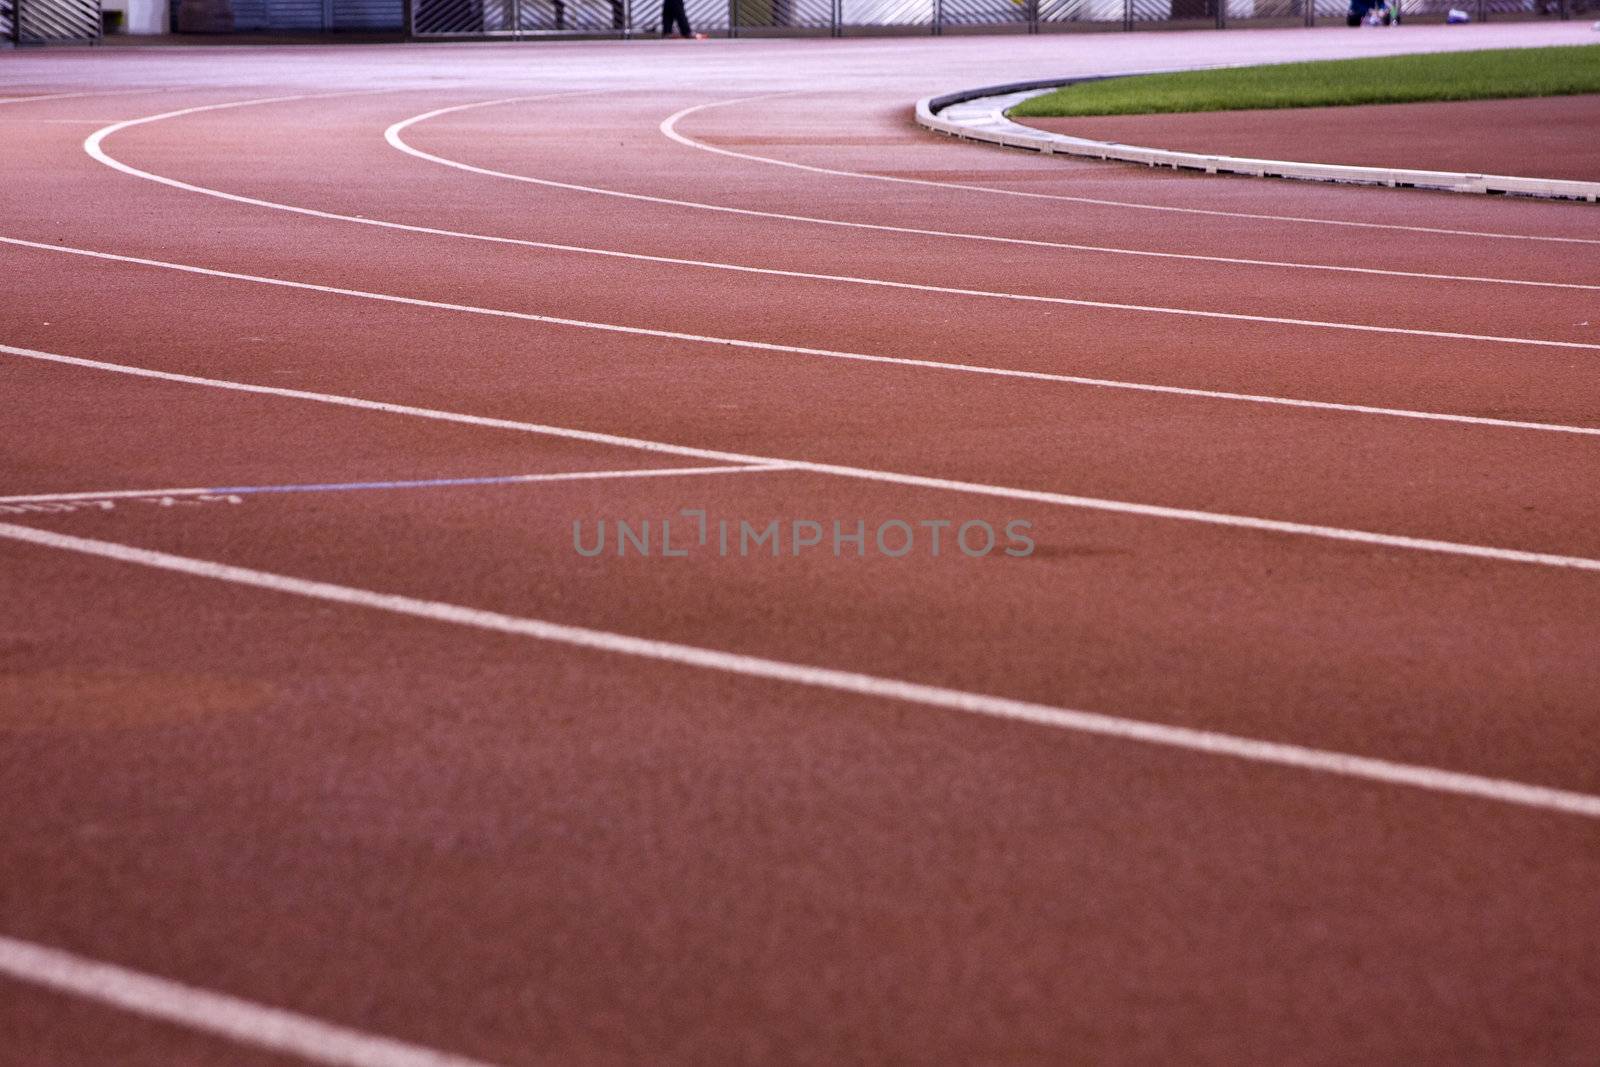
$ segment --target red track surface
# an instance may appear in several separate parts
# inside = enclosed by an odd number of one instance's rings
[[[927,136],[910,124],[909,101],[937,90],[1074,72],[1577,39],[1569,25],[1065,38],[42,53],[5,57],[6,96],[94,92],[1,105],[5,237],[247,275],[231,278],[6,243],[2,345],[318,396],[267,395],[0,352],[4,496],[722,466],[725,460],[529,430],[529,423],[813,467],[649,478],[161,498],[0,516],[0,934],[407,1043],[492,1062],[1586,1062],[1600,1044],[1600,761],[1600,499],[1600,217],[1590,207],[1190,176],[1013,154]],[[659,559],[578,557],[572,520],[662,518],[696,506],[725,518],[1031,520],[1034,557]],[[181,1024],[45,987],[35,970],[0,982],[0,1063],[280,1063],[218,1033],[217,1009],[184,1001]],[[445,106],[538,95],[416,122],[401,134],[413,149],[490,170],[750,212],[721,212],[490,177],[404,154],[383,139],[392,124]],[[189,189],[117,172],[84,152],[83,137],[121,120],[239,101],[106,134],[107,157]],[[669,663],[631,637],[758,658]],[[328,403],[348,397],[506,421],[499,426]],[[791,670],[798,664],[979,695],[959,698]],[[331,214],[572,247],[564,250],[365,225]],[[634,334],[481,313],[474,307],[637,328]],[[1111,723],[1027,712],[987,697],[1104,714]],[[656,127],[683,108],[790,90],[683,116],[676,144]],[[1402,764],[1403,783],[1358,764],[1316,769],[1348,755]],[[1204,395],[1087,385],[1060,376],[1197,390]],[[200,188],[323,212],[319,217],[204,194]],[[587,648],[529,618],[601,633]],[[1218,752],[1171,727],[1226,734]],[[1056,376],[996,376],[931,362]],[[850,361],[799,347],[907,361]]]
[[[1028,125],[1089,138],[1170,149],[1293,161],[1600,181],[1600,139],[1587,134],[1600,126],[1600,95],[1566,97],[1185,114],[1025,120]]]

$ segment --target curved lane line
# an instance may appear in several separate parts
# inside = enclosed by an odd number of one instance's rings
[[[136,168],[109,155],[101,145],[112,134],[131,127],[200,112],[340,94],[302,94],[188,108],[111,124],[88,135],[82,147],[95,160],[129,175],[190,192],[234,202],[313,217],[408,232],[674,266],[686,266],[730,272],[980,298],[1127,312],[1448,340],[1600,351],[1600,343],[1480,334],[1153,305],[1136,304],[1034,294],[1023,294],[895,281],[886,279],[796,271],[644,254],[439,229],[335,213],[250,197],[192,184]],[[540,316],[545,321],[607,329],[637,329]],[[10,243],[47,248],[55,247],[4,237]],[[110,253],[77,252],[115,259]],[[690,336],[661,330],[660,336]],[[720,343],[745,343],[720,339]]]
[[[939,709],[1288,768],[1311,771],[1600,819],[1600,796],[1491,777],[1113,715],[1066,708],[857,672],[780,660],[590,628],[314,580],[0,522],[0,538],[274,592],[516,636],[593,651]]]
[[[1142,210],[1228,218],[1402,231],[1429,234],[1523,241],[1600,245],[1600,239],[1477,231],[1387,223],[1241,212],[1162,205],[1009,189],[987,186],[876,174],[823,167],[739,152],[697,141],[677,130],[677,123],[688,116],[705,110],[741,104],[764,97],[744,97],[698,105],[684,109],[664,119],[659,128],[666,137],[684,146],[728,157],[826,175],[1045,200]]]
[[[0,975],[66,994],[72,994],[135,1014],[332,1067],[490,1067],[482,1062],[329,1023],[319,1019],[148,974],[0,934]],[[0,536],[11,536],[0,526]]]
[[[1111,380],[1034,371],[860,353],[613,324],[443,302],[271,278],[0,236],[1,244],[160,268],[195,274],[458,312],[510,318],[559,326],[760,351],[978,375],[1217,400],[1501,428],[1600,436],[1600,428],[1435,412]]]
[[[1600,291],[1600,284],[1593,284],[1407,271],[1366,267],[1181,253],[1062,242],[861,222],[766,211],[649,195],[559,181],[482,167],[423,151],[406,142],[400,134],[412,126],[444,115],[538,98],[510,97],[437,109],[394,123],[384,132],[385,140],[393,147],[414,157],[471,173],[542,186],[650,203],[765,219],[916,236],[984,242],[1078,252],[1269,268],[1338,272],[1424,280]],[[782,93],[744,99],[769,99]]]
[[[23,358],[246,393],[283,397],[640,450],[645,452],[736,464],[773,465],[792,470],[870,482],[1148,518],[1166,519],[1220,527],[1478,559],[1600,573],[1600,559],[1473,544],[1194,509],[1122,501],[780,457],[763,456],[649,440],[596,431],[465,414],[310,391],[219,380],[129,366],[0,344],[0,352]],[[339,292],[297,283],[281,283],[297,287]],[[425,303],[398,298],[389,298],[405,303]]]
[[[154,91],[158,90],[102,90],[100,91],[81,91],[34,95],[26,95],[0,98],[0,105],[7,105],[95,96],[128,94]]]

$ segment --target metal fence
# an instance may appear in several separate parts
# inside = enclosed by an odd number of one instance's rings
[[[1344,24],[1350,0],[684,0],[694,30],[724,36],[835,35],[988,32],[1030,33],[1096,29],[1127,30],[1164,27]],[[411,0],[409,31],[417,37],[532,37],[556,35],[629,36],[659,30],[662,8],[658,0]],[[1537,17],[1568,18],[1600,5],[1598,0],[1393,0],[1402,19],[1442,21],[1451,9],[1464,9],[1476,21]]]
[[[404,0],[169,0],[171,24],[179,33],[225,34],[230,33],[266,33],[292,35],[347,31],[390,33],[401,31],[407,25]]]
[[[90,42],[98,40],[102,33],[101,0],[0,0],[0,38],[19,44],[44,44],[60,42]]]

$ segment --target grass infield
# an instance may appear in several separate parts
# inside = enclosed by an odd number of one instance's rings
[[[1022,102],[1008,113],[1018,117],[1059,117],[1261,109],[1509,98],[1600,93],[1600,45],[1522,48],[1310,62],[1116,78],[1071,86]]]

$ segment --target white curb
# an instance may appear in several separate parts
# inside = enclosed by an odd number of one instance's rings
[[[1485,194],[1489,193],[1542,198],[1600,201],[1600,182],[1325,164],[1203,154],[1107,142],[1047,132],[1006,119],[1005,111],[1023,100],[1066,85],[1094,79],[1075,78],[977,89],[921,99],[916,104],[916,121],[926,128],[956,137],[1053,154],[1063,154],[1197,171],[1316,181],[1405,187]]]

